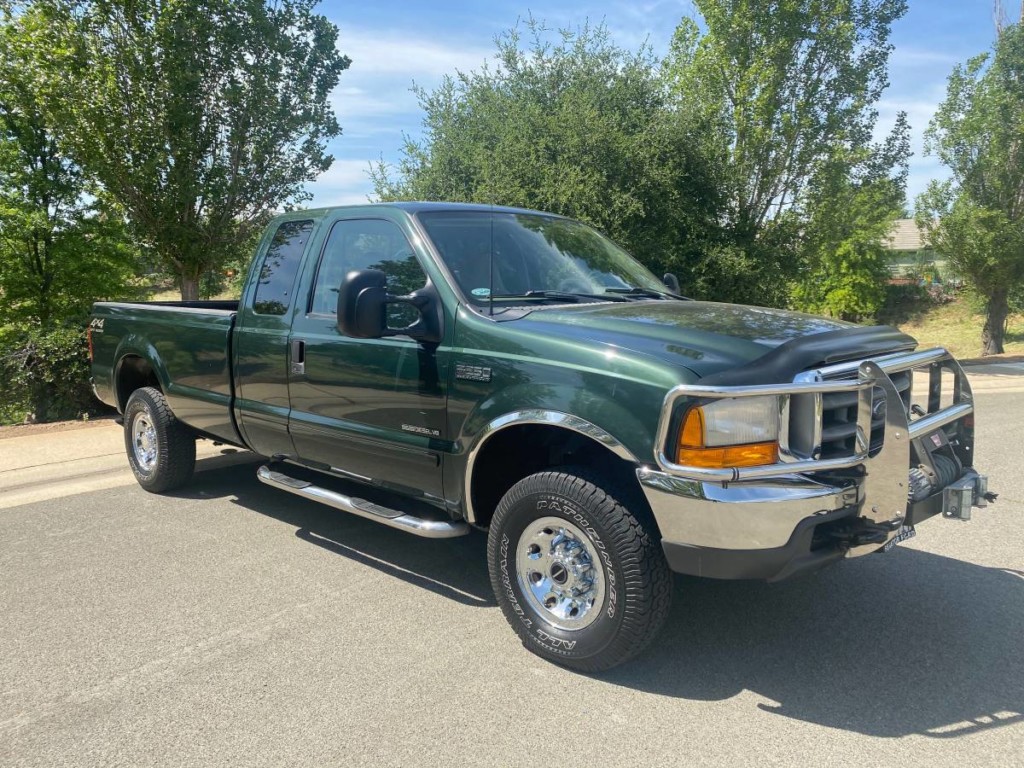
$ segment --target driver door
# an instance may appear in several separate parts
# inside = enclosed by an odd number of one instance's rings
[[[386,219],[362,218],[335,221],[324,245],[310,295],[308,313],[294,318],[290,340],[292,359],[289,376],[290,418],[289,429],[299,459],[326,466],[347,475],[439,501],[442,497],[441,456],[446,437],[446,372],[448,352],[444,347],[422,344],[404,335],[373,340],[343,336],[336,327],[337,289],[347,272],[370,268],[382,270],[387,276],[389,293],[404,294],[423,287],[427,278],[405,234],[397,224]],[[402,328],[414,321],[416,309],[396,304],[389,308],[389,325]]]

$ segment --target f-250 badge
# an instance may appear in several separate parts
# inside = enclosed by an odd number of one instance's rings
[[[436,429],[432,429],[424,427],[406,424],[402,424],[400,428],[404,431],[420,434],[433,437],[440,437],[440,431]]]
[[[474,366],[460,363],[455,365],[455,379],[482,382],[486,383],[491,381],[492,375],[492,370],[488,367]]]

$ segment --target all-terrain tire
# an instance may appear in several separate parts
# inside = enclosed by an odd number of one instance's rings
[[[491,522],[488,539],[488,563],[493,590],[504,615],[529,650],[555,663],[583,672],[599,672],[624,663],[642,652],[656,636],[669,613],[673,582],[661,546],[650,525],[643,525],[644,515],[634,515],[622,502],[636,497],[628,488],[594,478],[585,468],[537,473],[520,481],[502,498]],[[577,601],[576,595],[581,591],[591,603]]]
[[[161,493],[181,487],[190,480],[194,471],[196,451],[195,436],[188,427],[177,420],[160,391],[152,387],[136,389],[131,395],[124,410],[124,431],[126,451],[131,468],[139,484],[146,490],[153,493]]]

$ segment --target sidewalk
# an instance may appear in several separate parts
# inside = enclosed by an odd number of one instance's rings
[[[94,422],[72,423],[61,425],[34,425],[9,429],[0,437],[0,509],[81,493],[132,485],[136,482],[127,462],[122,427],[110,419]],[[247,452],[215,445],[210,441],[200,440],[197,444],[197,459],[219,457],[227,451],[251,459],[252,455]],[[211,462],[203,462],[201,469]]]

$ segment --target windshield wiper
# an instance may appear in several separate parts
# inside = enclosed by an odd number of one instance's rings
[[[544,299],[578,303],[583,300],[590,299],[602,301],[622,301],[626,299],[598,294],[570,292],[551,290],[531,290],[521,294],[496,294],[491,298],[498,299],[517,299],[521,298],[532,299]]]
[[[613,287],[605,289],[607,293],[618,294],[628,296],[632,296],[656,298],[665,299],[663,298],[683,299],[684,297],[678,295],[667,291],[660,291],[652,289],[635,286],[634,287],[624,288]]]

